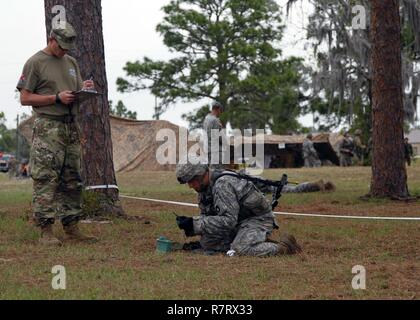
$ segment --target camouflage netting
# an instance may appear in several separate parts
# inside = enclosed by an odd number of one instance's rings
[[[177,145],[175,151],[179,152],[179,127],[171,122],[159,120],[141,121],[120,118],[110,115],[111,131],[113,146],[113,151],[114,167],[116,172],[129,172],[134,170],[155,171],[175,171],[175,165],[160,165],[156,159],[156,153],[159,147],[166,142],[156,141],[157,132],[162,129],[170,129],[175,133]],[[333,163],[337,164],[338,160],[337,154],[337,147],[342,137],[338,134],[316,134],[313,139],[318,151],[324,159],[328,159]],[[279,144],[300,146],[307,135],[290,135],[286,136],[274,135],[264,135],[266,156],[274,150],[278,150]],[[22,135],[30,142],[32,139],[32,130],[35,117],[31,117],[20,124],[19,129]],[[248,144],[250,143],[255,144],[256,140],[253,136],[252,138],[244,138],[244,143]],[[233,156],[234,137],[229,140],[232,147],[231,153]],[[188,143],[188,151],[195,142],[192,141]]]

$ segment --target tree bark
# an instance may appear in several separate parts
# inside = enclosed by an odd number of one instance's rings
[[[47,38],[52,27],[52,20],[58,13],[52,13],[52,8],[56,5],[62,5],[65,9],[66,20],[74,27],[77,33],[77,40],[76,49],[71,51],[70,55],[78,61],[83,79],[94,78],[96,90],[103,94],[96,98],[83,103],[80,108],[79,122],[82,132],[81,144],[82,148],[82,176],[86,186],[117,185],[113,162],[111,131],[109,117],[108,88],[106,73],[102,24],[101,0],[44,0],[46,22]],[[109,188],[96,190],[95,191],[101,200],[98,214],[125,215],[119,203],[118,189]]]
[[[404,158],[404,148],[403,143],[404,135],[403,128],[404,120],[401,57],[401,30],[398,0],[371,0],[371,23],[372,55],[371,59],[373,76],[372,83],[372,98],[373,144],[372,175],[370,195],[374,197],[389,197],[403,198],[409,196],[407,185],[407,176]]]

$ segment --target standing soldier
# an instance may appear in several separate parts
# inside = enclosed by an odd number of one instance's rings
[[[52,227],[56,217],[60,218],[67,240],[90,241],[95,241],[95,238],[83,235],[78,228],[78,222],[82,217],[81,199],[82,189],[82,182],[80,173],[81,151],[79,129],[75,121],[79,106],[75,102],[75,96],[73,92],[82,89],[94,89],[94,83],[90,80],[83,82],[78,65],[75,59],[67,54],[68,50],[73,49],[75,45],[76,34],[74,28],[66,22],[64,28],[54,27],[50,33],[47,47],[33,55],[26,63],[17,86],[19,91],[22,105],[32,106],[36,116],[30,159],[31,175],[33,179],[33,201],[34,219],[37,226],[41,228],[41,234],[40,243],[46,245],[60,245],[61,241],[54,236]]]
[[[344,133],[344,137],[339,146],[340,158],[340,166],[346,167],[352,165],[352,157],[354,156],[353,149],[354,151],[354,146],[353,141],[352,141],[348,132]]]
[[[18,169],[18,162],[16,158],[15,157],[11,157],[8,163],[9,171],[8,170],[9,179],[11,179],[16,178],[18,174],[17,175]]]
[[[363,165],[364,161],[364,157],[367,147],[363,144],[362,139],[362,131],[359,129],[358,128],[355,132],[354,143],[354,150],[356,155],[358,159],[359,165]]]
[[[226,138],[223,133],[223,126],[220,120],[220,116],[224,110],[222,104],[218,102],[214,102],[212,105],[212,111],[206,117],[203,123],[203,129],[206,136],[207,141],[208,163],[213,169],[223,169],[225,166],[223,162],[223,140],[227,142]],[[213,132],[213,137],[217,137],[217,141],[213,141],[212,136]],[[218,156],[218,161],[216,160]]]
[[[369,131],[369,138],[367,142],[366,156],[367,160],[368,158],[368,163],[371,164],[372,160],[372,153],[373,141],[373,137],[372,135],[373,131],[371,128]]]
[[[414,154],[412,145],[409,143],[409,139],[407,138],[405,138],[404,141],[404,153],[405,159],[409,167],[410,165],[411,167],[411,158],[412,158]]]
[[[304,166],[307,167],[319,167],[321,166],[321,162],[319,159],[317,152],[314,147],[313,140],[312,142],[313,136],[312,134],[308,134],[306,138],[303,142],[302,148],[302,152],[304,161]]]

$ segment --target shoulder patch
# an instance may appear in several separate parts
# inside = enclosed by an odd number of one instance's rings
[[[25,84],[26,80],[26,77],[23,73],[19,79],[18,84],[18,86],[23,86]]]
[[[76,77],[76,70],[74,68],[70,68],[69,71],[69,75],[73,77]]]

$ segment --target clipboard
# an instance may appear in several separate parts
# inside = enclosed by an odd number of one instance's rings
[[[73,92],[72,92],[75,96],[75,101],[81,103],[88,100],[92,99],[102,94],[100,93],[99,93],[95,90],[88,90],[84,89],[86,90],[81,90]]]

